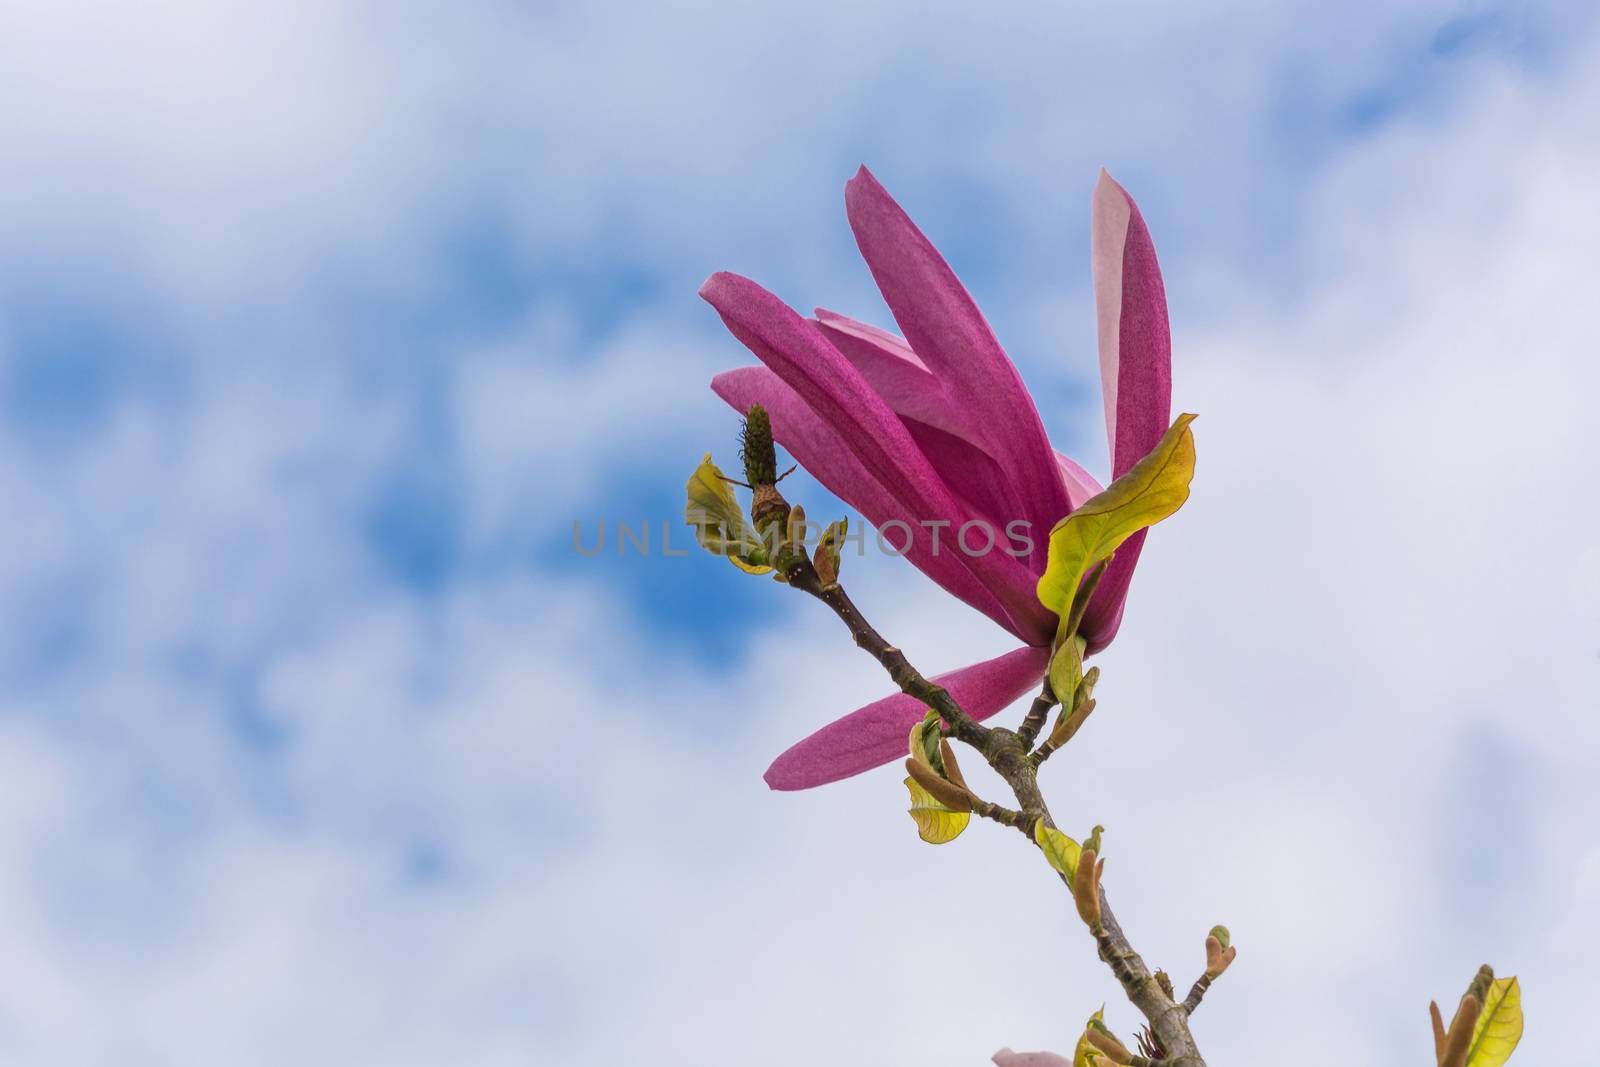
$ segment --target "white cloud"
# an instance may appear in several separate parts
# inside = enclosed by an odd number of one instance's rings
[[[829,620],[797,603],[737,662],[706,670],[579,572],[469,578],[429,601],[403,597],[374,578],[350,514],[401,436],[402,403],[351,394],[348,370],[257,376],[277,350],[255,335],[240,343],[250,374],[206,373],[180,413],[122,404],[104,435],[68,458],[0,452],[0,488],[13,514],[0,560],[0,603],[49,603],[40,574],[87,574],[89,666],[8,688],[0,705],[0,774],[21,801],[0,807],[0,1051],[13,1062],[52,1063],[981,1063],[994,1048],[1066,1047],[1081,1016],[1106,999],[1120,1027],[1131,1019],[1043,865],[1015,835],[982,825],[945,850],[916,842],[891,769],[802,796],[768,794],[758,773],[789,740],[885,687]],[[1593,393],[1596,154],[1586,138],[1596,82],[1486,83],[1451,121],[1372,137],[1311,183],[1301,242],[1328,282],[1284,308],[1224,262],[1204,288],[1236,296],[1203,316],[1176,301],[1180,405],[1198,410],[1202,469],[1194,501],[1150,546],[1092,725],[1046,774],[1068,826],[1108,825],[1109,885],[1136,944],[1187,983],[1213,921],[1232,925],[1243,954],[1196,1021],[1212,1062],[1332,1064],[1354,1020],[1398,1061],[1426,1056],[1425,1000],[1453,997],[1481,958],[1524,976],[1531,1020],[1522,1063],[1577,1045],[1593,979],[1595,696],[1600,684],[1600,625],[1572,586],[1593,556],[1597,511],[1583,452]],[[636,242],[641,259],[766,267],[797,288],[864,293],[864,272],[837,283],[839,160],[814,144],[927,152],[916,118],[880,142],[863,103],[952,40],[950,102],[996,78],[965,122],[985,125],[995,100],[1021,101],[1068,26],[953,9],[912,31],[894,9],[787,13],[777,30],[754,11],[616,17],[558,10],[536,28],[490,16],[431,27],[497,76],[464,88],[425,63],[427,48],[368,49],[392,30],[337,9],[172,9],[133,29],[54,16],[11,36],[8,57],[73,53],[98,79],[63,78],[61,67],[6,63],[13,95],[48,96],[51,109],[8,112],[5,139],[33,149],[0,183],[0,203],[90,205],[80,220],[12,223],[28,251],[72,260],[112,231],[206,313],[262,285],[269,306],[344,240],[405,280],[435,268],[393,262],[401,207],[514,188],[537,203],[512,221],[531,252]],[[527,520],[519,491],[586,505],[581,475],[645,447],[688,444],[705,369],[729,357],[652,309],[597,346],[546,307],[542,319],[465,353],[450,380],[475,539]],[[1086,97],[1064,94],[1002,114],[964,165],[989,178],[1030,142],[1062,155],[1047,181],[1173,136],[1200,159],[1200,112],[1263,89],[1240,73],[1183,94],[1176,75],[1073,129]],[[998,631],[932,595],[903,565],[862,564],[858,588],[883,628],[932,671],[1005,649]],[[1285,17],[1262,10],[1248,35],[1205,19],[1150,34],[1154,71],[1226,39],[1219,67],[1273,44]],[[278,747],[242,744],[228,719],[233,681],[174,667],[190,643],[236,669]],[[1050,292],[1074,200],[1051,188],[1046,218],[1008,253]],[[1348,83],[1317,90],[1335,99],[1383,66],[1363,28],[1334,11]],[[504,172],[456,174],[444,145],[493,139],[504,130]],[[939,926],[948,912],[1011,916],[1002,936]],[[1182,220],[1200,194],[1165,191],[1152,208]],[[1220,151],[1199,186],[1216,193],[1239,168]],[[1216,209],[1253,226],[1249,181]],[[1092,90],[1141,35],[1070,83]],[[1034,334],[1069,329],[1018,295]],[[44,195],[62,172],[83,183],[70,198]],[[1132,783],[1115,785],[1096,759],[1122,762]],[[643,107],[667,85],[678,107]],[[737,144],[754,162],[703,150]]]

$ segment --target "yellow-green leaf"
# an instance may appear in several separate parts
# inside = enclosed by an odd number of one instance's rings
[[[1069,883],[1074,880],[1080,854],[1080,845],[1067,835],[1056,829],[1048,827],[1041,818],[1035,822],[1034,835],[1036,842],[1052,867],[1061,874],[1065,875]]]
[[[1080,1036],[1073,1056],[1073,1067],[1099,1067],[1100,1062],[1106,1059],[1103,1054],[1087,1038],[1088,1025]],[[1103,1007],[1091,1016],[1090,1023],[1103,1020]]]
[[[943,758],[941,725],[943,721],[938,713],[930,708],[923,719],[912,727],[908,740],[909,752],[912,758],[931,768],[941,777],[948,777]]]
[[[814,567],[822,584],[826,587],[837,583],[840,567],[842,545],[848,531],[848,518],[832,523],[825,529],[815,550],[813,558]]]
[[[1036,585],[1040,602],[1066,620],[1080,583],[1089,570],[1116,550],[1129,536],[1172,515],[1186,502],[1194,470],[1195,452],[1190,424],[1196,416],[1184,413],[1176,420],[1158,444],[1129,471],[1054,526],[1050,536],[1047,569]]]
[[[954,811],[942,804],[912,778],[908,777],[903,781],[910,793],[911,801],[909,813],[916,823],[921,839],[931,844],[943,844],[953,840],[963,832],[970,820],[970,813]]]
[[[1466,1067],[1499,1067],[1506,1062],[1519,1042],[1523,1029],[1523,1016],[1520,1000],[1520,987],[1515,976],[1495,980],[1491,985],[1476,1024],[1465,1060]]]
[[[765,574],[773,569],[768,563],[768,549],[746,521],[729,484],[707,453],[687,484],[686,522],[694,528],[697,542],[709,552],[726,557],[737,567],[750,573]]]
[[[1055,697],[1068,713],[1076,706],[1076,694],[1083,677],[1083,655],[1086,645],[1083,639],[1075,635],[1061,643],[1052,656],[1047,673]]]

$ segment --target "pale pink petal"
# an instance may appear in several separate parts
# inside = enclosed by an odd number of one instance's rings
[[[1151,450],[1170,426],[1171,342],[1164,287],[1151,238],[1135,202],[1103,169],[1093,197],[1091,255],[1096,298],[1103,391],[1114,478],[1122,475]],[[1081,625],[1091,653],[1109,645],[1119,628],[1128,588],[1147,534],[1143,530],[1122,545],[1096,591]]]
[[[846,187],[847,212],[860,249],[909,346],[946,388],[952,402],[962,410],[964,423],[981,435],[980,447],[999,463],[1011,490],[1027,507],[1020,515],[1046,530],[1069,511],[1068,499],[1039,415],[1017,372],[972,299],[943,258],[864,166]]]
[[[999,1067],[1072,1067],[1072,1059],[1048,1052],[1034,1052],[1018,1053],[1004,1047],[993,1055],[992,1060]]]
[[[1085,469],[1075,461],[1057,450],[1055,454],[1068,493],[1072,509],[1075,510],[1091,497],[1102,491],[1104,487]]]
[[[926,706],[913,698],[897,693],[868,705],[833,722],[783,753],[765,773],[765,780],[774,790],[797,790],[823,785],[858,774],[906,755],[909,729],[926,714]],[[993,716],[1039,685],[1049,660],[1048,648],[1024,647],[996,658],[934,677],[973,719],[983,720]]]
[[[1095,191],[1092,212],[1091,252],[1098,321],[1099,349],[1108,436],[1112,458],[1113,477],[1120,477],[1155,446],[1170,425],[1171,342],[1164,288],[1152,240],[1134,200],[1103,170]]]

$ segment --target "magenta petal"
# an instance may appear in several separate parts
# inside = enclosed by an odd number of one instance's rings
[[[909,346],[943,384],[968,425],[982,435],[981,449],[996,459],[1024,511],[1014,517],[1028,519],[1045,532],[1070,509],[1052,451],[1032,399],[977,306],[943,258],[864,166],[846,186],[847,212],[860,249]]]
[[[711,388],[737,411],[746,412],[752,403],[760,403],[769,412],[776,440],[817,480],[877,527],[892,519],[913,521],[888,492],[789,387],[766,367],[744,367],[716,375]],[[1014,629],[1003,607],[962,562],[959,554],[947,550],[933,556],[929,537],[915,537],[905,556],[916,566],[947,591],[1008,629]]]
[[[854,365],[905,424],[916,443],[958,501],[976,515],[985,519],[997,538],[1005,538],[1008,525],[1015,520],[1029,520],[1028,511],[999,461],[983,449],[984,434],[968,422],[964,408],[952,403],[944,386],[933,376],[905,343],[893,334],[822,309],[816,309],[818,326],[836,348]],[[1024,557],[1030,570],[1037,573],[1043,570],[1048,552],[1039,549],[1047,532],[1036,527],[1018,530],[1035,542],[1036,550]],[[969,543],[975,550],[985,543],[986,532],[973,528]],[[943,538],[948,542],[960,532],[953,529]]]
[[[1130,536],[1117,550],[1084,614],[1079,631],[1087,641],[1086,655],[1092,655],[1102,650],[1111,643],[1119,629],[1131,580],[1148,533],[1147,528]]]
[[[1097,310],[1100,359],[1113,477],[1120,477],[1155,446],[1170,425],[1171,341],[1164,287],[1152,240],[1135,202],[1103,169],[1094,194],[1092,213],[1092,261]]]
[[[819,786],[858,774],[906,755],[909,730],[927,713],[924,704],[904,694],[895,694],[863,707],[831,723],[780,755],[763,778],[773,790],[798,790]],[[935,677],[934,681],[945,687],[957,703],[976,720],[991,718],[1040,683],[1049,660],[1049,649],[1025,647],[993,659]]]
[[[959,408],[952,403],[945,388],[902,339],[888,332],[818,307],[815,313],[818,326],[826,337],[857,369],[896,414],[979,444],[971,434]]]
[[[732,333],[785,382],[833,434],[839,447],[853,454],[867,474],[892,497],[907,522],[948,522],[957,528],[971,516],[965,514],[916,445],[905,426],[864,379],[818,329],[756,283],[722,271],[710,277],[700,294],[715,307]],[[1054,616],[1042,607],[1035,594],[1036,574],[1017,559],[1000,550],[972,556],[958,553],[951,557],[975,576],[1001,602],[1011,623],[1010,629],[1025,641],[1044,643]]]

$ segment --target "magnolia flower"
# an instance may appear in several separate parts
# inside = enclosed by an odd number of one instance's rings
[[[887,542],[948,592],[993,619],[1023,643],[1016,651],[935,677],[975,720],[989,718],[1041,683],[1058,619],[1035,595],[1053,525],[1102,488],[1087,470],[1051,447],[1032,399],[980,311],[944,259],[865,167],[846,186],[846,210],[859,247],[904,338],[822,309],[806,320],[756,283],[732,273],[715,273],[700,290],[734,335],[764,363],[716,375],[712,388],[741,413],[757,402],[769,412],[775,437],[818,481],[877,526]],[[1123,475],[1161,439],[1170,417],[1170,339],[1163,285],[1149,233],[1131,196],[1102,170],[1092,203],[1092,256],[1105,413],[1114,477]],[[926,710],[910,696],[895,694],[858,709],[795,745],[775,761],[764,777],[773,789],[804,789],[852,776],[904,755],[906,735]],[[1113,641],[1145,534],[1142,530],[1121,546],[1100,582],[1079,630],[1091,655]],[[1006,538],[1007,527],[1020,520],[1032,545]],[[955,537],[971,522],[972,528],[962,548]]]

